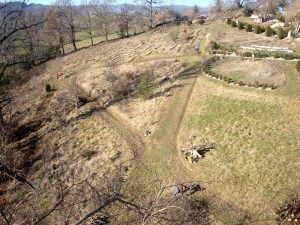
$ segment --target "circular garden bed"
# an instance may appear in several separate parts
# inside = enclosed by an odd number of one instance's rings
[[[222,60],[218,57],[215,57],[208,59],[204,66],[207,74],[218,79],[220,79],[233,84],[237,84],[241,86],[247,86],[261,88],[265,88],[273,89],[284,86],[286,81],[286,77],[284,72],[286,67],[284,62],[278,61],[262,60],[258,60],[254,61],[250,59],[238,58],[226,58]]]

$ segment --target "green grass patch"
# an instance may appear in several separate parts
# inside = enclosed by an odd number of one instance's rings
[[[283,89],[279,90],[277,93],[281,95],[292,97],[299,97],[300,95],[300,83],[299,76],[297,70],[295,70],[296,62],[286,62],[287,66],[285,70],[285,74],[287,79],[287,81]]]
[[[227,77],[234,80],[238,80],[243,78],[244,76],[241,74],[229,74],[225,76]]]
[[[217,143],[217,148],[198,165],[199,172],[199,176],[203,179],[219,178],[219,183],[214,184],[214,190],[226,199],[259,218],[263,208],[267,208],[272,209],[281,205],[293,195],[297,193],[299,182],[297,182],[299,167],[299,155],[300,141],[298,137],[300,136],[300,124],[296,122],[292,116],[286,108],[279,105],[271,104],[248,100],[236,100],[223,97],[209,96],[203,107],[206,108],[199,114],[188,114],[188,121],[186,126],[190,129],[194,129],[204,137]]]

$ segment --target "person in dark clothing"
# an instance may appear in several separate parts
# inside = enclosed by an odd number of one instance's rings
[[[181,193],[182,197],[183,195],[184,190],[185,192],[186,186],[177,181],[174,183],[175,192],[174,190],[173,196],[176,196],[176,194]]]

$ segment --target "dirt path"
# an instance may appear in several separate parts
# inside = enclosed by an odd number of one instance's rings
[[[34,118],[36,120],[41,120],[44,114],[44,113],[48,107],[48,106],[50,103],[54,95],[54,94],[53,90],[52,92],[48,92],[45,98],[44,99],[37,108]]]
[[[105,121],[122,137],[126,140],[134,156],[138,156],[139,155],[147,149],[147,146],[143,138],[134,130],[128,125],[122,121],[121,120],[121,119],[116,116],[115,115],[112,111],[108,110],[106,111],[100,112],[99,116]]]
[[[178,144],[179,133],[181,129],[184,117],[185,117],[188,106],[192,98],[193,93],[195,88],[195,86],[197,82],[198,76],[196,76],[193,80],[191,86],[191,87],[188,93],[185,104],[184,105],[181,112],[177,126],[176,131],[173,138],[173,145],[177,153],[179,158],[182,162],[184,164],[186,163],[184,159],[180,150],[179,143]],[[187,169],[191,170],[190,168]]]

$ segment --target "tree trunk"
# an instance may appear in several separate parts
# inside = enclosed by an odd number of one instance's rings
[[[90,14],[88,11],[88,17],[89,29],[90,33],[91,45],[93,46],[94,45],[93,41],[92,30],[92,26]]]
[[[71,26],[71,41],[75,52],[76,51],[77,51],[76,43],[75,32],[74,26]]]
[[[106,41],[108,41],[108,30],[106,24],[105,25],[104,29],[105,37]]]
[[[92,34],[90,34],[91,43],[92,47],[94,45],[93,40]]]
[[[153,6],[151,2],[150,4],[150,25],[152,29],[153,27]]]
[[[300,19],[296,19],[295,22],[295,27],[294,34],[297,35],[298,35],[298,34],[300,31]]]
[[[60,37],[59,40],[61,47],[63,56],[65,53],[64,46],[64,42],[63,37]]]

